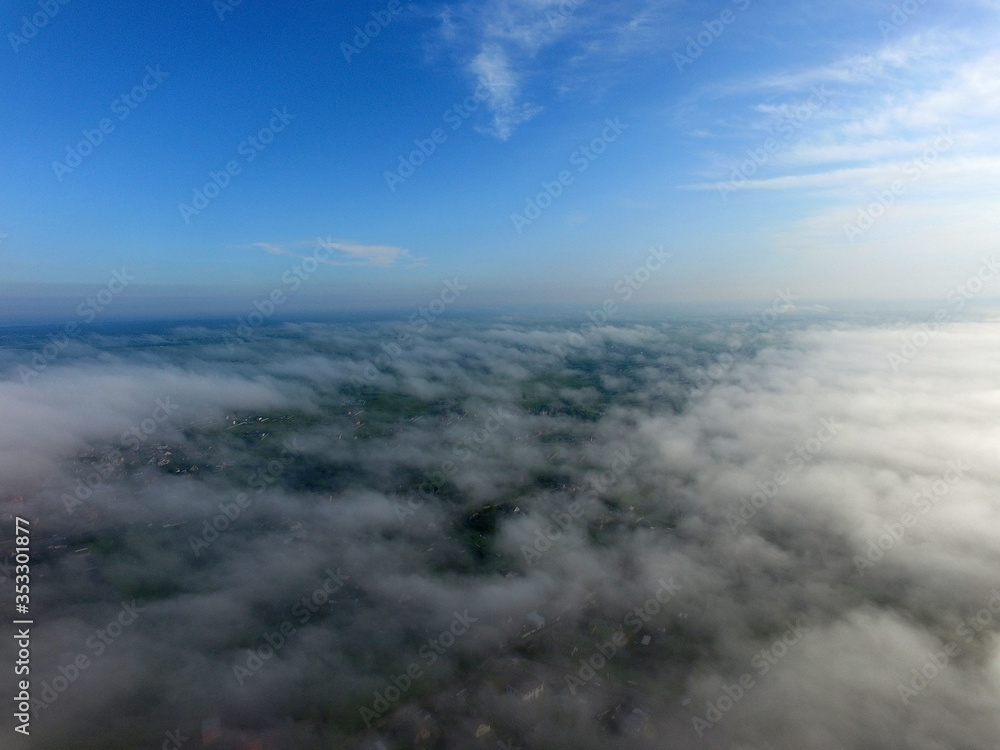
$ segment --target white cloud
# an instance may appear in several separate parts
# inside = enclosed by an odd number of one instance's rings
[[[914,254],[945,256],[955,244],[946,238],[961,236],[969,246],[983,247],[995,237],[995,223],[986,216],[969,216],[970,201],[981,207],[982,185],[995,183],[1000,174],[1000,154],[994,137],[1000,124],[1000,56],[989,42],[997,37],[987,25],[978,37],[965,30],[938,28],[891,40],[863,54],[851,54],[805,70],[771,73],[742,86],[724,89],[723,100],[751,97],[728,127],[714,129],[735,145],[723,153],[716,144],[710,165],[700,173],[710,179],[686,187],[714,191],[727,184],[736,191],[792,192],[808,195],[807,215],[786,212],[771,226],[771,249],[818,255],[846,252],[845,225],[854,222],[859,212],[895,183],[905,186],[876,227],[855,243],[870,252],[892,256],[905,243]],[[804,117],[795,115],[816,89],[824,92],[823,101]],[[770,140],[777,148],[752,164],[752,153],[764,154],[763,145]],[[944,145],[942,133],[955,140]]]
[[[631,57],[636,51],[658,41],[655,30],[662,29],[665,16],[664,4],[655,0],[633,0],[610,8],[579,0],[491,0],[478,3],[468,2],[451,7],[439,14],[439,41],[458,58],[465,74],[486,92],[486,102],[492,118],[490,123],[476,129],[506,141],[519,125],[536,116],[544,108],[528,93],[536,87],[550,88],[562,96],[585,85],[594,86],[594,79],[582,70],[593,60],[601,60],[601,75],[606,76],[609,65]]]
[[[318,246],[341,253],[340,258],[315,258],[318,262],[328,265],[345,265],[389,267],[402,260],[408,259],[416,263],[422,262],[423,258],[409,259],[409,250],[398,246],[388,245],[368,245],[348,240],[335,240],[329,238],[325,239],[287,243],[277,243],[261,242],[251,243],[250,247],[260,248],[269,254],[290,255],[298,258],[315,257],[311,254],[303,254],[298,248],[310,247],[314,248]]]
[[[123,340],[110,337],[79,361],[55,366],[27,384],[0,382],[0,446],[16,452],[1,462],[0,497],[45,534],[34,571],[50,602],[32,658],[46,681],[118,613],[123,591],[154,591],[137,619],[39,724],[47,747],[69,747],[78,737],[108,747],[152,746],[171,723],[221,714],[234,742],[261,739],[278,748],[354,747],[372,744],[335,718],[356,713],[418,654],[415,644],[447,628],[456,609],[477,619],[475,627],[445,653],[417,692],[401,695],[384,726],[412,726],[410,709],[444,706],[429,725],[459,748],[480,722],[530,737],[529,747],[640,747],[871,748],[903,738],[906,747],[993,747],[1000,730],[999,541],[1000,360],[995,351],[999,321],[948,323],[929,336],[913,326],[794,325],[724,364],[718,352],[728,321],[689,324],[677,319],[646,326],[607,326],[585,330],[570,359],[556,353],[573,328],[439,321],[393,353],[373,398],[346,389],[348,375],[398,338],[399,324],[291,324],[252,339],[235,359],[208,328]],[[679,585],[677,595],[644,616],[614,666],[631,680],[591,679],[577,700],[549,687],[538,701],[510,701],[500,658],[559,688],[619,622],[658,590],[660,578]],[[67,515],[62,500],[124,428],[149,416],[156,399],[168,396],[180,409]],[[601,718],[604,709],[636,698],[650,716],[650,740],[621,738]],[[906,704],[897,687],[952,640],[961,652]],[[322,585],[329,569],[346,573],[348,585],[303,621],[291,607]],[[295,616],[295,632],[237,684],[248,646],[275,642],[275,622]],[[700,738],[692,723],[745,675],[753,677]],[[288,466],[253,488],[286,441],[297,448]],[[549,621],[524,654],[523,620],[535,610]],[[420,483],[448,462],[446,490],[427,494]],[[334,719],[289,714],[289,707],[327,704]],[[894,372],[889,357],[907,342],[914,346],[907,365]],[[562,530],[550,543],[541,534],[555,518]],[[523,554],[540,540],[545,550],[529,562]],[[196,558],[191,538],[212,538]],[[699,397],[688,384],[711,379]],[[4,360],[28,354],[4,348]],[[111,712],[129,724],[101,720]]]
[[[476,128],[503,140],[507,140],[518,125],[530,119],[542,110],[540,106],[517,102],[520,92],[519,76],[512,70],[506,52],[497,44],[492,44],[481,50],[469,64],[469,70],[475,75],[477,82],[487,93],[486,102],[493,115],[493,120],[490,126]]]
[[[337,250],[358,261],[363,265],[386,266],[392,265],[408,255],[409,250],[397,246],[385,245],[365,245],[349,241],[342,240],[328,241],[322,244],[327,248]]]

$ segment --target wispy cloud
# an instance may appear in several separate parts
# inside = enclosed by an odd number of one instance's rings
[[[609,7],[586,0],[487,0],[483,2],[467,2],[450,6],[438,14],[439,26],[437,42],[459,60],[462,70],[483,93],[491,118],[488,124],[477,126],[478,130],[502,140],[509,139],[518,126],[544,110],[529,93],[536,87],[548,87],[562,96],[576,89],[585,78],[580,71],[593,59],[601,58],[604,76],[608,75],[608,63],[619,62],[653,39],[655,29],[662,26],[665,3],[654,0],[632,0]]]
[[[821,106],[795,124],[795,134],[781,139],[781,147],[742,187],[784,188],[821,187],[850,183],[855,178],[891,171],[926,147],[927,140],[950,128],[960,137],[964,161],[953,161],[952,168],[971,163],[976,171],[995,154],[995,134],[1000,116],[1000,80],[996,76],[1000,55],[994,49],[970,48],[965,33],[928,32],[885,44],[867,54],[855,54],[805,70],[772,73],[728,90],[724,98],[756,96],[739,114],[713,128],[698,123],[698,137],[722,138],[735,145],[727,161],[725,153],[711,154],[720,177],[730,171],[732,162],[745,158],[745,146],[775,134],[775,124],[797,117],[795,113],[811,90],[830,92]]]
[[[704,90],[705,116],[688,127],[689,136],[713,145],[699,174],[706,179],[684,187],[709,190],[809,193],[812,197],[806,215],[786,216],[772,228],[771,247],[779,251],[839,254],[848,242],[844,228],[856,224],[861,211],[895,185],[891,208],[874,231],[854,240],[855,248],[888,253],[905,244],[914,252],[945,252],[940,229],[947,227],[952,237],[961,233],[967,246],[980,246],[995,233],[994,221],[969,221],[969,204],[981,205],[983,185],[994,184],[1000,175],[1000,154],[995,137],[1000,121],[1000,57],[994,43],[999,18],[973,30],[940,24],[882,41],[861,53],[855,51],[806,68],[773,71],[734,84]],[[824,101],[805,116],[797,115],[810,91],[825,91]],[[762,150],[769,139],[774,150]]]
[[[873,34],[866,49],[853,37],[806,65],[791,63],[708,82],[687,101],[680,115],[690,142],[702,144],[696,179],[683,188],[718,192],[726,202],[765,218],[743,238],[788,265],[809,263],[814,279],[806,285],[811,293],[831,293],[823,278],[839,276],[845,268],[865,268],[866,274],[854,274],[853,288],[871,284],[862,294],[883,295],[880,287],[901,265],[919,257],[919,267],[907,272],[908,282],[932,291],[953,272],[957,256],[977,257],[995,247],[997,224],[987,188],[1000,180],[1000,152],[995,139],[1000,122],[1000,55],[997,51],[1000,17],[971,13],[941,14],[928,3],[917,17],[885,38]],[[885,11],[872,11],[873,28]]]
[[[519,76],[512,68],[506,52],[501,45],[494,43],[480,50],[467,67],[487,94],[486,102],[493,115],[492,123],[487,127],[478,126],[477,130],[493,135],[502,140],[507,140],[512,134],[516,126],[530,119],[540,112],[542,108],[536,105],[519,102],[520,89]]]
[[[406,259],[409,254],[409,250],[397,246],[385,245],[366,245],[345,240],[327,240],[322,246],[342,252],[358,265],[388,266],[393,265],[398,261]]]
[[[256,247],[261,249],[270,254],[283,255],[290,254],[286,248],[277,244],[265,242],[258,242],[256,243],[251,243],[250,247]]]
[[[369,245],[342,239],[321,238],[312,240],[287,243],[255,242],[246,247],[258,248],[269,254],[293,256],[299,258],[311,257],[321,264],[340,266],[367,266],[386,267],[395,265],[402,261],[409,261],[406,266],[421,265],[425,259],[411,257],[408,249],[390,245]],[[340,257],[320,258],[311,253],[304,253],[301,249],[320,247],[340,253]]]
[[[843,188],[851,193],[862,192],[885,187],[896,180],[906,179],[907,174],[916,175],[913,168],[927,170],[933,165],[934,185],[938,192],[944,189],[955,191],[969,187],[969,180],[974,177],[977,182],[986,179],[995,180],[1000,178],[1000,156],[961,157],[945,158],[937,154],[933,164],[928,160],[921,162],[921,151],[917,149],[910,160],[885,162],[868,166],[836,169],[800,174],[786,174],[762,179],[748,179],[740,183],[738,190],[787,190]],[[694,189],[717,190],[719,182],[704,182],[686,186]]]

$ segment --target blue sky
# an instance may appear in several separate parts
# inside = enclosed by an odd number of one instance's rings
[[[672,256],[634,296],[641,303],[764,300],[790,287],[804,300],[944,298],[995,250],[1000,100],[1000,4],[994,0],[823,3],[756,0],[704,3],[521,0],[415,4],[182,0],[149,6],[107,1],[16,2],[2,16],[0,151],[0,283],[9,315],[25,297],[75,298],[106,283],[116,268],[134,276],[130,296],[178,298],[177,307],[241,306],[277,288],[288,293],[289,305],[339,308],[407,306],[435,296],[446,277],[468,285],[460,304],[600,302],[659,245]],[[294,290],[283,279],[304,257],[321,259]]]

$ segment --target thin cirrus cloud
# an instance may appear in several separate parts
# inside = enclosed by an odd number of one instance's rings
[[[446,9],[438,15],[439,26],[436,45],[461,61],[462,72],[475,82],[490,114],[490,123],[476,126],[478,131],[504,141],[510,138],[518,127],[544,110],[526,92],[535,86],[548,86],[560,96],[579,88],[587,62],[600,56],[605,68],[609,59],[623,62],[654,38],[653,29],[661,27],[664,18],[663,3],[646,0],[619,4],[612,8],[592,7],[581,0],[492,0],[484,3],[466,3]]]
[[[512,67],[506,52],[499,44],[491,44],[481,50],[469,64],[468,68],[475,77],[479,86],[483,88],[487,94],[487,103],[492,113],[492,122],[488,127],[477,126],[477,130],[494,136],[501,140],[507,140],[513,133],[516,127],[541,112],[542,107],[528,103],[519,102],[520,89],[519,76]]]
[[[842,257],[846,249],[895,255],[901,248],[943,260],[960,234],[965,247],[977,253],[986,249],[995,237],[996,221],[969,213],[970,206],[983,207],[985,187],[1000,178],[1000,151],[994,143],[1000,119],[1000,80],[995,75],[1000,59],[994,44],[999,17],[983,19],[974,36],[970,29],[951,27],[942,22],[905,36],[896,35],[860,52],[853,51],[805,68],[769,71],[737,86],[713,86],[702,92],[703,110],[687,125],[690,136],[713,147],[703,152],[702,180],[684,188],[721,192],[727,200],[752,200],[753,193],[794,193],[807,201],[799,215],[788,211],[765,235],[772,250]],[[879,218],[861,232],[868,209]],[[772,152],[763,151],[770,138]],[[951,233],[936,230],[947,225]]]
[[[250,247],[262,249],[268,254],[293,256],[299,258],[311,257],[321,264],[332,265],[390,267],[402,261],[408,261],[407,266],[420,265],[424,259],[411,257],[408,249],[391,245],[368,245],[348,240],[320,239],[289,243],[278,243],[262,242],[250,243]],[[305,254],[299,249],[308,247],[337,251],[338,255],[334,257],[321,258],[312,253]]]
[[[752,148],[771,136],[779,140],[778,149],[740,182],[740,189],[847,188],[867,183],[870,175],[880,182],[911,160],[920,157],[939,136],[955,134],[955,148],[938,148],[938,169],[949,177],[964,170],[977,179],[986,167],[993,171],[996,153],[990,133],[995,133],[1000,113],[1000,82],[995,75],[1000,56],[994,50],[970,50],[964,35],[937,32],[888,43],[870,53],[853,55],[803,71],[771,74],[749,85],[756,99],[734,129],[698,126],[699,134],[750,142]],[[744,145],[734,152],[707,154],[716,166],[705,169],[704,175],[729,180],[733,168],[747,156]],[[791,135],[774,128],[782,119],[795,125]],[[718,189],[717,180],[689,185],[697,189]]]

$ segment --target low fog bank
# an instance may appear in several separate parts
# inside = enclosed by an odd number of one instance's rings
[[[15,735],[9,709],[0,721],[11,747],[110,748],[846,748],[994,748],[1000,733],[1000,533],[1000,360],[998,320],[932,326],[799,320],[787,314],[777,321],[674,321],[596,327],[436,321],[417,334],[396,324],[291,324],[239,333],[188,325],[167,331],[80,337],[63,346],[26,336],[0,349],[0,513],[4,526],[0,593],[13,601],[13,517],[28,518],[32,530],[31,740]],[[9,620],[0,624],[0,659],[8,666],[17,659]],[[4,696],[16,695],[11,668],[0,680]]]

